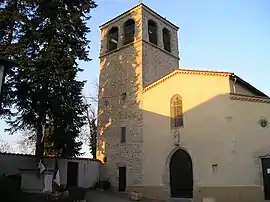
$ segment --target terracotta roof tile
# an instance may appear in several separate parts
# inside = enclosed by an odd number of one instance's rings
[[[100,160],[91,158],[75,157],[57,157],[53,155],[47,155],[49,156],[44,156],[44,158],[49,159],[54,159],[56,158],[61,159],[76,160],[92,161],[97,161],[95,162],[103,163]],[[14,156],[29,157],[35,157],[35,155],[27,154],[14,153],[10,153],[0,152],[0,155]]]

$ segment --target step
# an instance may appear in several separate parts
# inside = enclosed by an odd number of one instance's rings
[[[189,198],[171,198],[167,201],[170,202],[193,202],[193,199]]]

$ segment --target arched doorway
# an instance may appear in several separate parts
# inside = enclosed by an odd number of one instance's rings
[[[192,162],[191,158],[187,152],[183,150],[179,149],[172,155],[170,162],[170,183],[171,197],[174,198],[192,198],[193,196],[193,175]]]

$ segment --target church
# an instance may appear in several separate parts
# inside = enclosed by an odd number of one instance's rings
[[[195,70],[183,69],[179,66],[178,27],[144,4],[140,4],[100,26],[101,33],[98,123],[97,158],[104,162],[105,172],[115,191],[130,193],[134,191],[141,193],[145,198],[164,200],[170,200],[176,198],[180,201],[209,202],[262,202],[270,199],[270,98],[265,94],[233,73],[202,70]]]

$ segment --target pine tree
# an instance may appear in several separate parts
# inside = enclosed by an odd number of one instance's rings
[[[18,37],[19,54],[17,58],[20,64],[19,68],[10,73],[6,86],[7,91],[5,106],[9,110],[12,104],[18,113],[8,114],[14,119],[8,120],[10,127],[10,132],[29,129],[35,132],[37,136],[36,153],[37,159],[41,158],[44,152],[44,132],[48,124],[53,125],[53,131],[49,138],[50,144],[50,149],[60,156],[75,156],[80,154],[81,142],[77,140],[80,129],[85,123],[85,117],[84,112],[87,106],[83,102],[82,97],[83,81],[77,81],[76,76],[80,69],[76,61],[79,60],[89,61],[87,46],[89,42],[85,35],[90,31],[85,22],[89,19],[89,10],[96,7],[95,1],[89,0],[80,1],[73,0],[24,0],[25,8],[20,10],[27,18],[26,22],[21,25],[21,33]]]
[[[2,0],[0,3],[0,56],[5,58],[18,60],[19,54],[24,51],[21,46],[20,47],[18,42],[20,34],[22,36],[22,29],[23,23],[26,23],[27,17],[24,12],[20,12],[20,10],[25,10],[25,4],[19,0]],[[7,73],[6,79],[10,81],[3,86],[3,92],[4,96],[1,104],[6,107],[4,108],[0,107],[1,111],[0,110],[0,115],[3,115],[9,117],[13,115],[11,111],[12,104],[12,100],[14,100],[15,96],[11,90],[14,86],[14,83],[10,79],[15,76],[16,71],[18,70],[17,67],[10,67],[6,69]],[[6,98],[8,94],[8,100]]]

